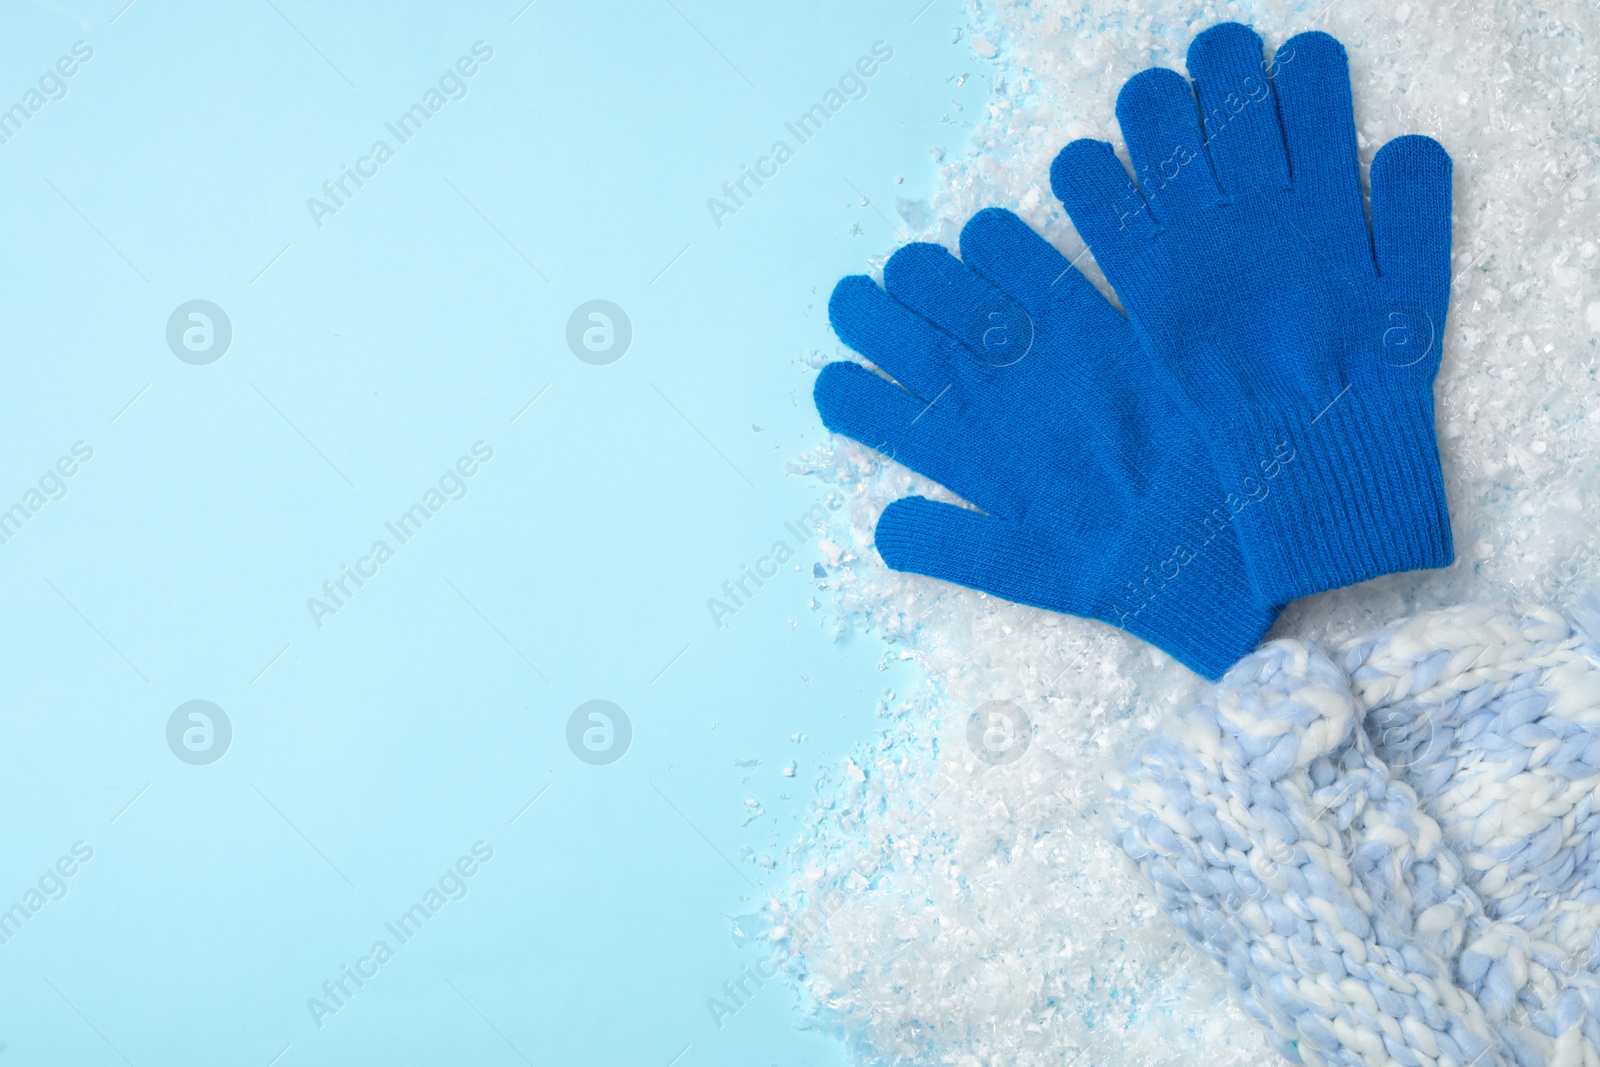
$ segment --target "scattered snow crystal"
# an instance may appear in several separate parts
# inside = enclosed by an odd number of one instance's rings
[[[1124,757],[1197,682],[1160,653],[1104,626],[1011,605],[965,589],[888,571],[871,547],[874,522],[887,501],[913,492],[948,501],[950,495],[871,452],[837,439],[796,465],[847,493],[852,530],[826,549],[835,611],[918,659],[927,681],[893,702],[879,736],[862,742],[846,775],[823,778],[810,826],[786,859],[795,881],[769,905],[771,935],[792,945],[805,1013],[848,1039],[859,1059],[957,1065],[1246,1064],[1273,1060],[1254,1024],[1229,1001],[1221,974],[1185,948],[1123,857],[1097,830],[1103,770]],[[1600,15],[1587,0],[1412,0],[1391,8],[1369,0],[1240,3],[1094,0],[1050,4],[1012,0],[973,7],[965,31],[978,55],[992,55],[992,99],[967,151],[938,152],[944,188],[928,206],[924,237],[953,247],[962,222],[985,205],[1012,207],[1073,258],[1084,248],[1044,183],[1054,153],[1080,135],[1121,141],[1112,110],[1117,89],[1135,71],[1156,64],[1182,70],[1187,43],[1203,28],[1228,18],[1253,24],[1272,48],[1300,30],[1326,28],[1350,51],[1362,163],[1390,138],[1410,131],[1437,137],[1455,158],[1455,279],[1436,398],[1459,562],[1451,570],[1394,576],[1292,605],[1277,632],[1328,642],[1435,605],[1522,597],[1560,605],[1597,571],[1596,369],[1600,330],[1600,198],[1595,163],[1600,134]],[[1009,699],[1032,719],[1032,746],[1018,762],[990,767],[966,746],[966,716],[990,699]],[[1078,262],[1101,284],[1090,258]]]

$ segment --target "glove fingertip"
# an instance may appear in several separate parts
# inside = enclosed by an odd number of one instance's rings
[[[1453,163],[1446,149],[1434,138],[1418,134],[1406,134],[1394,138],[1382,146],[1375,155],[1371,167],[1372,181],[1376,184],[1382,180],[1407,177],[1449,177]]]
[[[892,294],[906,285],[914,285],[923,280],[932,272],[936,276],[947,268],[954,257],[941,245],[929,242],[912,242],[898,249],[884,265],[885,288]]]
[[[1287,67],[1298,61],[1309,60],[1321,69],[1348,69],[1348,56],[1341,42],[1321,29],[1300,32],[1286,41],[1275,51],[1270,71],[1275,76],[1280,68]]]
[[[877,523],[874,539],[878,552],[892,570],[922,573],[927,569],[928,546],[923,535],[925,525],[921,517],[933,502],[921,496],[911,496],[898,499],[886,506]]]
[[[1127,80],[1118,94],[1115,110],[1125,132],[1130,121],[1136,122],[1149,113],[1160,110],[1167,100],[1175,96],[1184,97],[1192,96],[1189,83],[1175,71],[1162,67],[1152,67],[1137,73]]]
[[[1058,199],[1069,206],[1069,212],[1081,184],[1079,178],[1091,168],[1104,166],[1104,157],[1109,156],[1115,161],[1114,149],[1110,143],[1089,138],[1080,138],[1064,146],[1052,162],[1050,176],[1052,190]]]
[[[1113,248],[1153,237],[1157,230],[1140,191],[1108,142],[1085,138],[1070,142],[1056,157],[1051,168],[1051,188],[1061,201],[1078,232],[1091,247],[1103,267],[1107,266],[1105,257]]]
[[[1019,227],[1028,227],[1015,213],[1003,208],[991,207],[979,211],[963,226],[959,238],[959,244],[964,258],[975,251],[1013,239]]]
[[[1379,273],[1409,291],[1409,297],[1433,302],[1444,300],[1449,286],[1453,163],[1441,143],[1425,135],[1402,135],[1381,146],[1370,167],[1372,228]]]
[[[1224,22],[1208,28],[1197,35],[1191,42],[1186,55],[1186,65],[1193,75],[1198,67],[1205,67],[1210,56],[1216,53],[1235,51],[1251,52],[1259,57],[1264,48],[1264,42],[1252,27],[1239,22]]]
[[[836,285],[830,297],[828,310],[830,325],[843,343],[860,351],[859,330],[864,319],[870,319],[873,307],[879,302],[879,287],[873,279],[864,275],[852,275],[841,279]]]
[[[860,365],[849,361],[836,361],[826,365],[819,374],[813,387],[813,400],[824,425],[830,432],[843,433],[847,413],[852,409],[856,375],[870,372]]]

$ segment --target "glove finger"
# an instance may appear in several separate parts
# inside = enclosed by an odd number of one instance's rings
[[[1387,143],[1377,152],[1370,169],[1373,237],[1379,271],[1394,297],[1416,303],[1440,321],[1432,322],[1436,332],[1442,329],[1450,282],[1452,161],[1442,146],[1429,137],[1406,134]]]
[[[1142,484],[1149,470],[1147,446],[1153,433],[1170,434],[1169,419],[1175,414],[1157,378],[1157,365],[1141,348],[1129,320],[1055,248],[1013,213],[989,208],[975,216],[961,232],[961,247],[967,265],[1016,299],[1050,335],[1038,359],[1050,359],[1063,372],[1053,378],[1066,405],[1060,415],[1074,419],[1083,432],[1076,436],[1084,454],[1095,452],[1114,465],[1133,484]]]
[[[1295,196],[1320,208],[1303,216],[1302,225],[1319,229],[1312,236],[1321,253],[1340,264],[1366,265],[1372,260],[1365,222],[1347,54],[1337,40],[1322,31],[1312,31],[1295,36],[1278,48],[1272,63],[1274,91],[1277,95]]]
[[[1220,184],[1232,195],[1256,189],[1281,189],[1288,185],[1287,160],[1271,82],[1263,69],[1264,42],[1250,27],[1235,23],[1224,23],[1201,32],[1189,46],[1186,65],[1195,85],[1205,123],[1208,149]]]
[[[961,411],[963,398],[955,387],[957,378],[951,364],[958,359],[971,360],[960,346],[890,297],[871,279],[864,276],[849,276],[839,282],[829,302],[830,321],[839,339],[888,373],[907,390],[927,403],[941,404],[948,410]]]
[[[1162,68],[1152,68],[1129,78],[1118,95],[1116,110],[1137,179],[1148,207],[1159,222],[1174,219],[1220,203],[1224,200],[1206,157],[1193,94],[1188,84],[1178,73]]]
[[[992,208],[978,212],[961,231],[960,242],[963,261],[1026,308],[1039,323],[1047,322],[1069,339],[1082,341],[1079,351],[1087,358],[1101,354],[1093,348],[1116,342],[1136,343],[1127,320],[1073,264],[1021,219],[1007,210]]]
[[[814,400],[825,427],[877,450],[994,514],[1011,514],[1004,488],[992,474],[993,461],[979,463],[979,454],[964,437],[959,420],[939,406],[932,406],[855,362],[841,361],[825,365],[814,386]]]
[[[965,267],[1015,300],[1041,328],[1038,354],[1032,357],[1031,367],[1053,367],[1057,373],[1018,384],[1031,395],[1046,397],[1053,406],[1053,417],[1078,429],[1065,437],[1075,451],[1074,465],[1098,456],[1104,472],[1130,485],[1144,485],[1150,474],[1151,435],[1171,435],[1170,419],[1175,415],[1157,377],[1157,365],[1142,351],[1128,319],[1054,247],[1013,213],[999,209],[985,209],[968,222],[960,237]]]
[[[1109,275],[1119,275],[1122,262],[1154,237],[1158,229],[1139,190],[1108,143],[1082,138],[1063,147],[1051,166],[1051,189],[1062,202],[1078,232],[1091,249],[1100,266]]]
[[[1014,602],[1074,614],[1084,614],[1088,600],[1079,593],[1070,576],[1058,572],[1064,563],[1028,540],[1014,524],[964,508],[910,496],[890,503],[881,516],[874,536],[879,553],[891,569],[920,574],[986,592]]]
[[[1036,334],[1035,322],[1026,308],[963,264],[939,244],[911,244],[897,251],[884,266],[885,286],[890,296],[963,344],[978,362],[994,368],[1013,367],[1031,354]]]

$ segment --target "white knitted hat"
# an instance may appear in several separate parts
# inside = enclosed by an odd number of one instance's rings
[[[1600,648],[1583,627],[1545,608],[1509,612],[1471,606],[1424,614],[1350,644],[1333,662],[1304,641],[1276,641],[1240,663],[1206,703],[1191,709],[1139,754],[1117,786],[1119,839],[1190,940],[1222,964],[1244,1004],[1290,1061],[1312,1064],[1600,1064],[1600,679]]]

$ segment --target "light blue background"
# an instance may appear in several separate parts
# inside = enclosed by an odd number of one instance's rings
[[[931,148],[960,152],[986,89],[954,27],[964,18],[955,0],[755,6],[706,0],[366,5],[41,1],[8,6],[0,46],[0,108],[11,104],[80,39],[94,56],[0,151],[4,198],[0,508],[9,506],[80,439],[95,455],[0,551],[6,738],[0,750],[0,907],[9,906],[80,839],[95,855],[0,951],[0,1064],[836,1064],[847,1056],[833,1037],[796,1029],[789,991],[770,984],[719,1031],[705,1002],[759,954],[729,932],[780,881],[816,777],[871,734],[877,700],[895,681],[875,637],[845,635],[810,607],[815,540],[720,631],[704,604],[825,491],[785,466],[823,435],[810,404],[810,350],[834,351],[824,312],[831,284],[896,244],[895,196],[927,197],[936,179]],[[704,203],[880,39],[895,58],[720,231]],[[304,604],[479,439],[495,458],[320,631]],[[479,39],[494,58],[320,230],[305,204],[411,103]],[[320,1030],[305,1005],[479,839],[495,857]],[[586,766],[566,746],[567,715],[591,698],[613,699],[632,716],[633,748],[614,766]],[[620,363],[591,367],[566,348],[568,314],[594,297],[626,308],[635,338]],[[225,708],[236,735],[220,763],[190,767],[166,747],[167,716],[193,698]],[[196,297],[226,309],[235,337],[219,363],[192,367],[166,348],[167,316]]]

